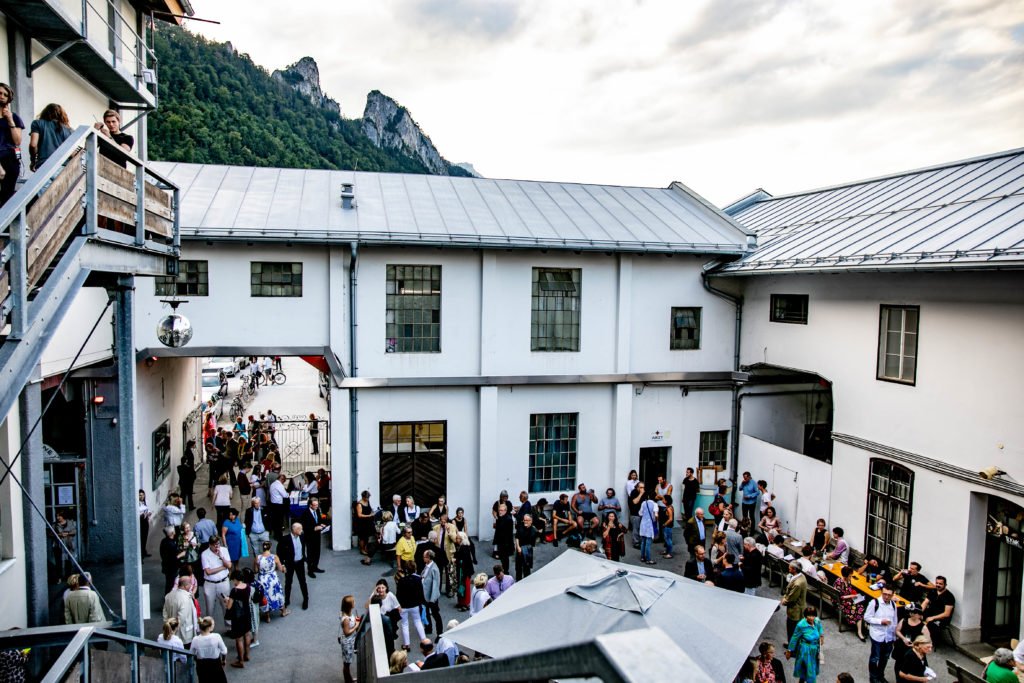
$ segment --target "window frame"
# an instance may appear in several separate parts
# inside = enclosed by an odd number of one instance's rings
[[[701,349],[702,335],[702,306],[672,306],[670,310],[670,351],[688,351]],[[692,311],[696,324],[696,328],[681,327],[677,328],[675,324],[677,316],[677,311],[687,311]],[[676,330],[695,329],[695,337],[691,340],[687,340],[683,339],[677,340],[676,335]],[[691,341],[695,342],[695,346],[677,346],[677,341]]]
[[[302,298],[304,283],[304,263],[300,261],[250,261],[250,297],[255,298]],[[267,282],[263,281],[265,266],[291,266],[288,283],[278,282]],[[258,293],[255,288],[270,287],[272,288],[276,286],[289,287],[291,293],[271,294]],[[298,285],[293,281],[297,273],[298,277]],[[281,276],[285,274],[282,267],[282,272],[276,274]],[[253,281],[259,275],[260,282]],[[272,267],[270,275],[275,276]],[[261,267],[259,271],[254,270],[257,266]],[[298,265],[298,272],[294,269]],[[297,286],[298,292],[294,293]]]
[[[184,296],[193,297],[209,297],[209,260],[201,259],[179,259],[178,264],[178,274],[158,276],[154,278],[154,295],[159,296],[180,297]],[[196,282],[189,282],[186,278],[191,275],[196,276]],[[171,287],[174,291],[160,291],[162,287]],[[189,265],[196,265],[197,269],[193,271],[188,270]],[[199,270],[198,264],[205,264],[205,269]],[[196,291],[189,291],[189,286],[194,286]],[[200,291],[201,287],[206,291]]]
[[[770,296],[770,322],[777,323],[807,325],[809,318],[809,295],[805,294],[778,294],[772,293]],[[802,302],[802,316],[795,319],[788,319],[778,315],[778,303],[789,300],[796,300]]]
[[[699,432],[698,451],[698,467],[716,467],[723,471],[728,469],[728,465],[730,430],[703,430]],[[710,453],[711,449],[705,447],[705,438],[711,439],[715,435],[721,435],[723,439],[722,456],[721,465],[716,461],[706,461],[705,458],[706,453]]]
[[[909,386],[916,386],[916,378],[919,367],[920,351],[920,326],[921,318],[919,305],[888,304],[880,304],[879,311],[878,342],[876,372],[876,380]],[[885,360],[887,355],[887,314],[895,310],[902,311],[902,322],[900,334],[900,363],[899,378],[885,375]],[[904,364],[908,357],[905,352],[907,332],[906,323],[906,314],[910,310],[916,314],[916,325],[912,333],[915,337],[915,349],[912,357],[914,362],[912,378],[908,379],[902,379]]]
[[[443,269],[441,264],[385,264],[385,353],[441,353]],[[431,320],[427,323],[420,320],[412,322],[398,321],[399,313],[420,312],[429,311]],[[399,282],[427,283],[428,292],[407,293],[399,291]],[[398,332],[408,326],[415,328],[427,328],[428,335],[399,336]],[[421,300],[431,300],[436,297],[436,310],[432,304],[428,307],[413,305]],[[411,275],[399,278],[399,269],[412,269]],[[416,277],[415,269],[427,269],[426,277]],[[401,308],[392,305],[400,301],[411,304]],[[433,290],[434,275],[436,269],[437,290]],[[431,348],[413,348],[417,345],[428,346]],[[393,282],[395,292],[391,291]],[[436,328],[436,337],[433,333]]]
[[[530,336],[531,352],[578,353],[581,347],[582,292],[582,268],[576,267],[563,268],[559,267],[533,266],[531,272],[531,307]],[[574,292],[570,295],[568,288],[561,289],[555,288],[545,289],[542,283],[541,273],[557,273],[568,274],[569,278],[566,282],[572,284]],[[568,315],[570,322],[557,322],[547,319],[547,313],[554,317],[563,313]],[[563,302],[571,299],[576,303],[566,308],[564,302],[554,306],[543,302]],[[575,332],[567,337],[554,333],[555,330]],[[540,332],[542,328],[547,332],[550,327],[553,333],[541,337]],[[557,293],[564,292],[564,296]]]
[[[574,490],[577,484],[579,449],[579,412],[562,412],[560,413],[530,413],[529,418],[527,477],[527,491],[531,493],[551,493]],[[540,449],[539,444],[566,442],[566,450],[552,454]],[[565,437],[553,431],[549,435],[548,430],[556,430],[563,428],[563,424],[551,424],[552,418],[562,418],[566,418]],[[567,469],[567,476],[535,476],[535,473],[547,470],[549,475],[563,467]],[[538,464],[539,455],[556,455],[559,462],[549,462]],[[538,424],[538,418],[547,418],[544,427]],[[546,431],[541,438],[536,437],[540,428]],[[557,486],[571,481],[571,486],[565,487]]]
[[[902,464],[885,458],[870,458],[869,465],[865,517],[864,548],[866,553],[876,555],[891,567],[903,567],[907,565],[911,542],[915,471]],[[905,508],[906,521],[905,528],[906,534],[905,547],[899,547],[890,536],[894,527],[899,525],[893,521],[892,511],[894,506]],[[892,493],[893,472],[897,471],[906,475],[908,492],[905,500]],[[883,493],[874,488],[875,467],[883,465],[889,467],[889,473],[885,475],[889,483],[888,490]],[[885,539],[872,534],[872,516],[878,517],[883,523],[886,533]],[[873,502],[876,498],[885,503],[885,516],[873,514],[874,508]]]

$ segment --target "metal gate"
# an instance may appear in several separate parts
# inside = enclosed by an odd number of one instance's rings
[[[271,423],[273,436],[273,440],[277,445],[282,458],[282,471],[292,476],[309,471],[314,472],[321,468],[330,470],[330,425],[327,417],[315,416],[313,420],[308,416],[278,416],[276,423]]]

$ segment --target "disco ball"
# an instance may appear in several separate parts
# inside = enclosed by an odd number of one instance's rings
[[[160,342],[166,346],[173,348],[183,347],[189,343],[193,335],[193,330],[190,321],[182,315],[175,312],[166,316],[158,323],[156,332]]]

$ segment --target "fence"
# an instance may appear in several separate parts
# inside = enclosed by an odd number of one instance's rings
[[[308,416],[278,416],[273,426],[273,440],[277,445],[282,458],[282,469],[286,474],[293,475],[308,471],[315,471],[321,468],[330,470],[330,421],[322,417],[311,421]]]

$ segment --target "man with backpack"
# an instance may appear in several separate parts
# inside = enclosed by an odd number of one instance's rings
[[[887,586],[881,589],[881,598],[875,598],[870,601],[864,613],[863,620],[868,625],[871,644],[871,651],[869,661],[869,679],[871,683],[880,683],[884,681],[886,668],[893,649],[896,638],[896,626],[898,622],[896,606],[893,600],[894,592],[891,587]]]

